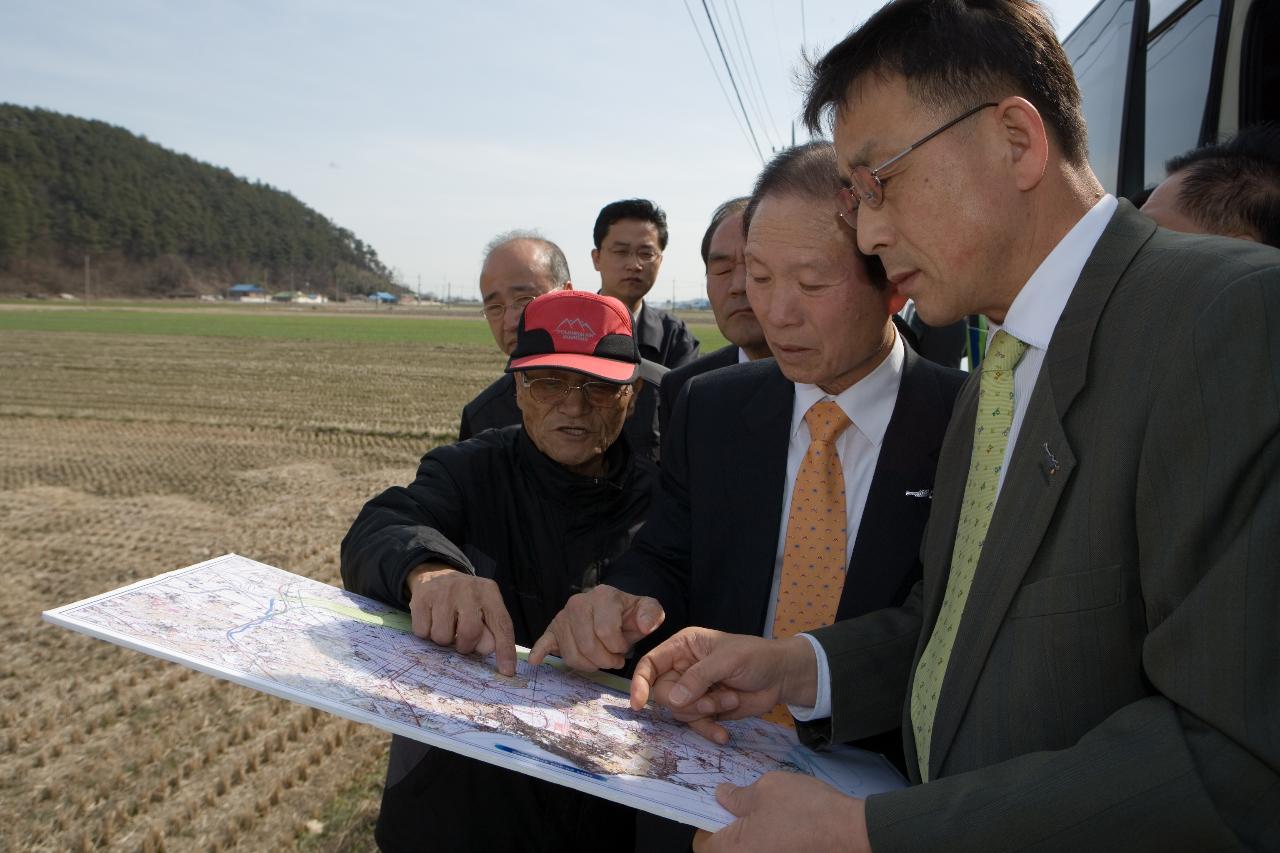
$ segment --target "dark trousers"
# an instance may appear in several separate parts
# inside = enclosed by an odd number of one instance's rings
[[[592,796],[439,749],[431,749],[408,773],[385,789],[374,837],[381,851],[565,851],[634,850],[636,810]]]

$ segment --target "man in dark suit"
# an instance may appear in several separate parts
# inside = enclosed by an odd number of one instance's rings
[[[678,394],[688,380],[694,376],[724,367],[768,357],[771,355],[762,329],[747,300],[742,216],[750,197],[739,197],[721,204],[713,213],[701,244],[701,253],[704,263],[708,297],[718,328],[730,343],[726,347],[670,371],[664,378],[659,389],[659,412],[660,434],[665,435]]]
[[[850,850],[1280,850],[1280,648],[1276,617],[1280,588],[1280,252],[1241,241],[1170,234],[1104,192],[1088,166],[1078,89],[1047,14],[1029,0],[896,0],[818,62],[805,113],[814,125],[833,108],[836,146],[851,191],[843,200],[863,250],[876,253],[928,322],[947,322],[978,310],[997,325],[981,369],[962,392],[939,461],[934,503],[922,550],[925,577],[903,605],[780,642],[690,630],[637,663],[633,704],[655,693],[711,736],[723,737],[712,717],[757,714],[780,700],[792,704],[811,742],[844,741],[901,723],[914,787],[859,800],[804,777],[773,773],[749,788],[725,788],[720,801],[740,819],[706,842],[706,849],[815,849],[836,844]]]
[[[895,298],[878,265],[859,256],[853,231],[836,217],[832,198],[839,185],[833,149],[824,141],[784,151],[763,171],[744,216],[750,230],[746,250],[751,304],[777,357],[706,374],[688,381],[673,414],[660,498],[629,552],[606,573],[603,586],[574,597],[535,646],[530,661],[551,650],[579,669],[620,666],[628,646],[666,621],[665,630],[696,624],[768,636],[813,627],[901,602],[919,575],[918,542],[929,512],[936,454],[963,374],[933,365],[906,348],[891,319]],[[824,448],[837,450],[835,506],[830,508],[840,534],[824,558],[832,572],[830,593],[791,625],[788,608],[789,551],[796,546],[794,523],[809,496],[805,468]],[[835,437],[819,438],[812,414],[826,408],[847,424]]]
[[[516,332],[524,307],[536,297],[552,290],[572,288],[567,259],[557,245],[533,231],[510,231],[495,237],[485,248],[479,283],[483,313],[496,343],[505,355],[510,355],[516,344]],[[521,423],[521,414],[517,404],[512,374],[504,373],[465,406],[461,418],[459,441],[465,440],[487,429],[506,427]]]
[[[601,276],[601,293],[619,299],[632,313],[636,337],[643,360],[671,370],[698,358],[698,342],[681,319],[646,303],[645,298],[656,282],[668,240],[666,213],[648,199],[628,199],[610,203],[602,208],[593,227],[592,263]],[[634,450],[643,456],[657,461],[660,447],[658,384],[647,380],[638,398],[634,414],[627,420],[626,433]]]

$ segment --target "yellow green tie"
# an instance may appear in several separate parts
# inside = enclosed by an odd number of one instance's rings
[[[1028,345],[1001,329],[994,337],[982,362],[973,447],[947,586],[936,625],[917,667],[911,698],[911,715],[922,781],[928,781],[931,739],[939,694],[996,501],[1000,474],[1013,416],[1013,372]]]

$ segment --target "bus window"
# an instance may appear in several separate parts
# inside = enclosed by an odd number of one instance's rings
[[[1075,71],[1082,97],[1082,106],[1089,133],[1089,152],[1092,168],[1104,187],[1112,190],[1117,184],[1125,92],[1123,82],[1127,79],[1134,10],[1134,0],[1103,0],[1070,35],[1063,45]]]
[[[1247,13],[1242,52],[1239,120],[1242,127],[1265,121],[1280,121],[1280,63],[1275,60],[1276,45],[1280,43],[1280,3],[1275,0],[1255,0]]]
[[[1221,0],[1202,0],[1148,42],[1144,176],[1144,185],[1158,184],[1165,176],[1164,161],[1198,146],[1209,91]]]

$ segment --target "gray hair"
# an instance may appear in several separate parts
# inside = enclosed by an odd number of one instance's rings
[[[482,264],[487,261],[489,256],[496,250],[516,241],[528,241],[539,245],[545,250],[544,259],[546,270],[556,287],[562,287],[569,282],[571,277],[567,259],[559,246],[533,229],[515,229],[497,235],[487,243],[483,251]]]

